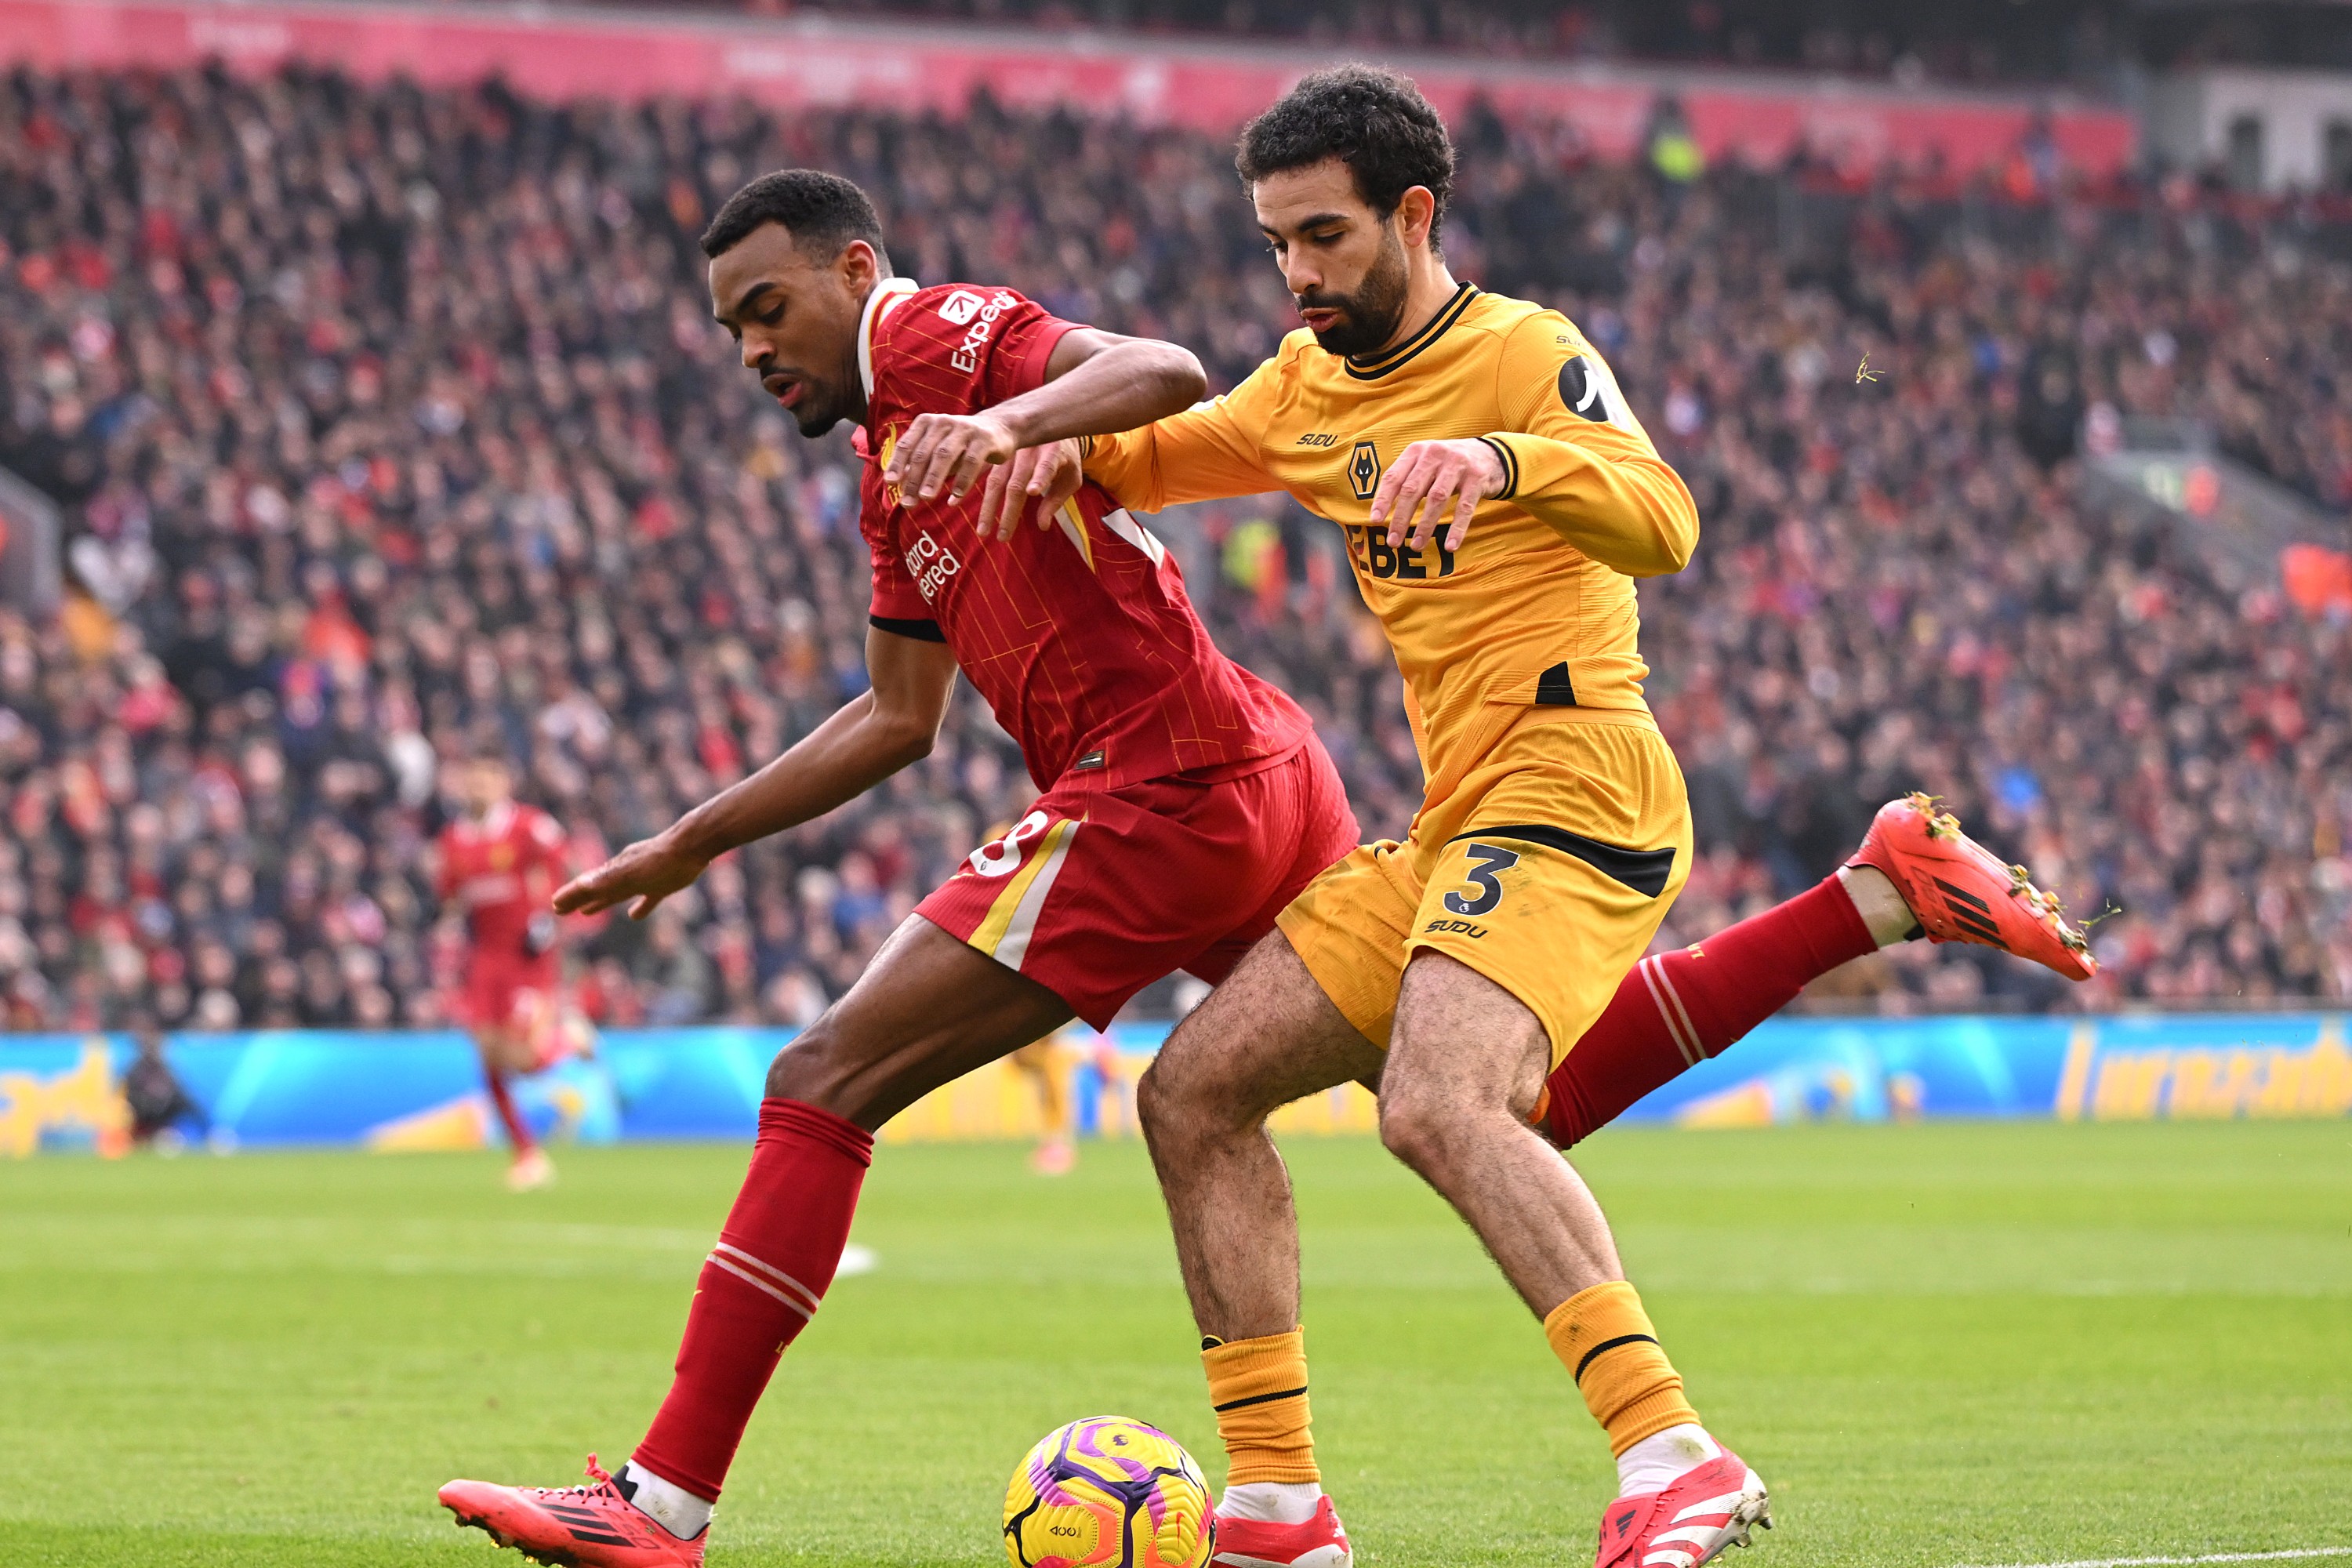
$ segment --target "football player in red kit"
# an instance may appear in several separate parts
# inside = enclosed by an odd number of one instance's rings
[[[507,1182],[518,1192],[545,1185],[554,1178],[553,1165],[520,1115],[510,1092],[512,1078],[545,1069],[564,1054],[567,1040],[559,1016],[560,958],[551,895],[568,873],[565,834],[551,816],[513,799],[511,776],[504,756],[486,753],[463,760],[447,770],[462,815],[444,830],[438,841],[438,891],[445,906],[461,910],[467,921],[467,957],[456,1013],[479,1049],[488,1091],[514,1151]]]
[[[740,342],[742,363],[811,437],[852,420],[865,461],[860,522],[874,563],[866,690],[769,765],[558,892],[558,911],[646,913],[728,850],[832,810],[929,752],[961,669],[1017,742],[1041,795],[1008,831],[973,852],[885,943],[853,988],[773,1061],[749,1173],[697,1284],[669,1395],[620,1475],[562,1491],[453,1481],[439,1495],[460,1520],[544,1560],[603,1565],[699,1563],[710,1506],[777,1359],[816,1310],[839,1264],[876,1128],[929,1089],[1052,1033],[1076,1016],[1100,1028],[1141,987],[1178,969],[1219,980],[1298,891],[1360,837],[1339,777],[1297,705],[1219,653],[1193,611],[1174,560],[1099,489],[1080,489],[1043,529],[984,537],[982,462],[899,462],[982,428],[999,462],[1034,441],[1122,429],[1183,410],[1206,391],[1199,363],[1182,349],[1072,326],[1012,290],[984,286],[918,287],[892,276],[874,208],[849,181],[798,169],[760,178],[729,199],[703,237],[715,316]]]
[[[645,1438],[621,1470],[565,1489],[452,1480],[439,1496],[459,1521],[541,1560],[615,1568],[699,1564],[711,1510],[751,1414],[787,1347],[818,1308],[842,1256],[876,1128],[927,1091],[1080,1018],[1099,1028],[1143,985],[1179,968],[1218,982],[1307,881],[1356,846],[1359,833],[1334,770],[1297,705],[1216,652],[1159,542],[1090,485],[1021,528],[1034,487],[1007,481],[1016,452],[1060,438],[1129,429],[1188,407],[1205,389],[1198,363],[1181,349],[1071,326],[1007,289],[950,285],[922,289],[892,276],[872,205],[848,181],[797,169],[756,179],[729,200],[703,237],[714,310],[763,386],[812,437],[852,419],[865,463],[859,523],[873,553],[874,590],[866,651],[871,688],[757,773],[560,890],[559,911],[646,913],[729,850],[832,810],[929,752],[961,668],[1019,744],[1042,795],[1013,827],[976,849],[884,944],[856,985],[771,1066],[749,1173],[698,1279],[669,1392]],[[1596,1110],[1663,1082],[1721,1044],[1734,1009],[1706,1010],[1718,974],[1740,984],[1757,964],[1826,966],[1848,954],[1780,922],[1748,937],[1735,963],[1684,964],[1673,975],[1708,1022],[1699,1045],[1631,1010],[1581,1046],[1587,1078],[1556,1081],[1552,1136],[1572,1142]],[[1846,921],[1855,951],[1905,935],[1908,921],[1847,902],[1793,924]],[[1325,1539],[1282,1541],[1280,1561],[1346,1565],[1348,1546],[1331,1521]]]

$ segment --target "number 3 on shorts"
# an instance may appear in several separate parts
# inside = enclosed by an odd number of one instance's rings
[[[1477,891],[1468,898],[1458,892],[1448,892],[1442,900],[1445,909],[1458,916],[1481,916],[1496,909],[1504,893],[1498,875],[1519,863],[1520,854],[1485,844],[1472,843],[1465,847],[1466,853],[1475,863],[1465,879]]]

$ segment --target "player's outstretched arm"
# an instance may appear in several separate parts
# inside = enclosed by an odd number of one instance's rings
[[[982,533],[1008,540],[1033,502],[1038,527],[1049,526],[1055,510],[1090,479],[1128,509],[1153,513],[1177,503],[1260,493],[1282,488],[1266,466],[1262,437],[1265,411],[1279,394],[1278,361],[1268,360],[1230,393],[1138,428],[1024,447],[1009,465],[990,469],[980,524]]]
[[[1050,351],[1042,384],[971,415],[925,414],[913,420],[894,448],[885,479],[919,500],[929,500],[943,493],[959,501],[991,468],[1001,469],[1023,447],[1134,428],[1182,411],[1204,396],[1208,382],[1192,353],[1172,343],[1119,336],[1088,327],[1065,331]]]
[[[872,687],[761,770],[698,806],[659,835],[629,846],[603,865],[570,881],[554,894],[554,907],[561,913],[593,913],[627,902],[630,918],[643,920],[667,898],[694,882],[714,858],[738,847],[808,820],[849,800],[931,752],[951,693],[958,668],[947,646],[877,629],[868,631],[867,658]]]

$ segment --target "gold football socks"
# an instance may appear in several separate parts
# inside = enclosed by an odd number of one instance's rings
[[[1203,1339],[1202,1355],[1220,1435],[1229,1456],[1228,1487],[1260,1482],[1319,1483],[1319,1473],[1313,1456],[1303,1330],[1296,1329],[1286,1333],[1230,1342]]]
[[[1608,1435],[1613,1455],[1621,1455],[1645,1437],[1683,1424],[1696,1424],[1699,1418],[1684,1396],[1682,1381],[1663,1351],[1633,1286],[1614,1280],[1591,1287],[1570,1297],[1544,1320],[1545,1333],[1556,1353],[1572,1375],[1591,1412]]]

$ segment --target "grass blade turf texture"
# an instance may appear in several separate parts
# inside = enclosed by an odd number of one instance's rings
[[[1781,1526],[1741,1568],[1918,1568],[2352,1545],[2352,1124],[1843,1126],[1753,1133],[1605,1132],[1579,1159],[1617,1223],[1624,1254],[1702,1411],[1771,1481]],[[724,1146],[571,1150],[556,1191],[510,1197],[492,1157],[274,1153],[107,1163],[59,1157],[0,1167],[0,1564],[283,1565],[519,1563],[450,1526],[432,1490],[451,1475],[565,1485],[592,1447],[617,1463],[661,1395],[696,1268],[741,1173],[745,1152]],[[756,1417],[719,1517],[713,1564],[996,1564],[1003,1478],[1035,1436],[1075,1415],[1117,1410],[1163,1426],[1223,1471],[1159,1203],[1139,1146],[1089,1147],[1072,1178],[1040,1181],[1011,1145],[883,1149],[856,1234],[882,1267],[840,1283]],[[1612,1489],[1605,1449],[1536,1330],[1454,1216],[1369,1140],[1294,1141],[1287,1147],[1303,1209],[1319,1454],[1365,1564],[1575,1564]]]

